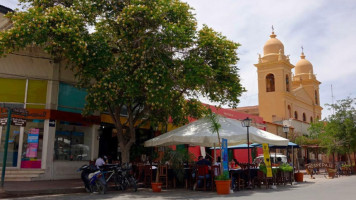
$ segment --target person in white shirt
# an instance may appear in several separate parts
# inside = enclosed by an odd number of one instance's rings
[[[103,158],[102,157],[104,156],[99,156],[96,160],[95,164],[97,167],[98,168],[106,164]]]

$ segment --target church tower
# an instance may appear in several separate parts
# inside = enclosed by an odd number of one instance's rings
[[[284,46],[281,41],[277,39],[273,30],[270,38],[265,44],[263,48],[263,56],[259,55],[258,64],[255,64],[258,76],[259,101],[258,110],[259,116],[268,122],[274,122],[291,119],[291,118],[306,123],[310,123],[321,118],[321,109],[319,95],[319,87],[320,83],[313,72],[313,65],[306,59],[303,51],[300,59],[295,66],[290,63],[289,56],[284,55]],[[292,69],[295,68],[295,76],[292,76]]]
[[[320,106],[319,91],[319,85],[322,83],[317,80],[315,75],[313,72],[313,66],[309,61],[305,59],[306,55],[305,57],[303,50],[303,46],[302,48],[302,52],[300,57],[301,59],[296,63],[295,68],[295,76],[293,77],[292,86],[295,91],[299,91],[297,90],[302,87],[309,97],[310,100],[310,104],[312,105],[312,113],[310,113],[310,119],[306,119],[306,121],[314,121],[314,119],[320,119],[322,107]],[[303,115],[301,120],[305,121]]]
[[[281,41],[276,38],[274,31],[272,31],[270,38],[265,44],[263,48],[263,58],[259,54],[258,63],[254,65],[257,67],[258,79],[259,101],[259,116],[263,118],[265,121],[270,122],[279,121],[283,120],[288,119],[292,116],[292,110],[290,102],[293,101],[292,86],[291,82],[293,65],[289,62],[289,56],[284,55],[284,46]]]

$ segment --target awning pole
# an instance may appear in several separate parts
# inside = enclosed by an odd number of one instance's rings
[[[215,143],[213,143],[214,149],[214,163],[218,162],[217,161],[216,156],[216,148]]]
[[[293,183],[294,181],[294,173],[295,169],[294,164],[294,146],[292,146],[292,155],[293,153],[292,157],[293,161],[292,162],[293,168],[292,181]]]

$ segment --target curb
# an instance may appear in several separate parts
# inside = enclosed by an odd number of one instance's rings
[[[84,193],[86,192],[84,188],[82,187],[77,187],[75,188],[68,188],[54,189],[32,190],[14,191],[5,191],[4,193],[0,194],[0,198],[9,197],[16,197],[27,196],[42,195],[61,194],[80,193]]]

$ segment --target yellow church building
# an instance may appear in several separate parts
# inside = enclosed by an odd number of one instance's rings
[[[259,55],[258,62],[255,66],[257,68],[258,80],[258,98],[259,102],[258,106],[254,106],[237,108],[236,110],[259,116],[263,118],[267,125],[266,129],[279,135],[284,135],[281,129],[284,124],[292,127],[297,135],[307,134],[307,129],[310,123],[321,118],[322,107],[320,106],[319,91],[319,85],[322,83],[317,80],[316,76],[313,72],[313,66],[306,58],[303,51],[298,62],[294,65],[290,62],[289,55],[285,55],[283,44],[277,37],[273,30],[272,33],[263,48],[263,56]]]

